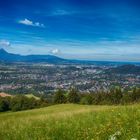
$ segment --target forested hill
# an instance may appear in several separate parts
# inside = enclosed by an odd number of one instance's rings
[[[114,68],[110,69],[109,72],[112,73],[125,74],[140,74],[140,66],[128,64],[129,65],[124,65]]]

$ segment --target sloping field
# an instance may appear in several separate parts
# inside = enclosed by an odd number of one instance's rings
[[[36,100],[40,100],[40,98],[32,94],[25,94],[26,97],[31,98],[35,98]]]
[[[56,105],[45,108],[26,111],[17,112],[13,113],[12,112],[6,113],[0,113],[0,140],[130,140],[133,138],[140,140],[140,105],[118,106],[89,106],[83,105],[66,104],[62,105]]]

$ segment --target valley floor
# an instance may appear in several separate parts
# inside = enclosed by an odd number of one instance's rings
[[[60,105],[56,105],[44,108],[25,111],[18,112],[14,112],[0,113],[0,140],[132,140],[132,138],[136,138],[133,140],[140,140],[140,105],[116,106],[91,106],[85,105],[65,104]]]

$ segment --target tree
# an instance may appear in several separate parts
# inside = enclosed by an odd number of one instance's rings
[[[121,88],[117,87],[111,91],[110,94],[111,100],[113,104],[119,104],[121,102],[123,95]]]
[[[68,95],[68,102],[73,103],[78,103],[80,100],[80,98],[78,94],[76,89],[75,88],[71,88]]]
[[[34,98],[29,98],[23,95],[19,95],[15,96],[13,99],[12,97],[11,104],[11,110],[13,111],[17,111],[29,109],[32,109],[40,106],[41,102],[40,104],[39,101]]]
[[[134,87],[132,93],[131,97],[133,102],[136,102],[140,100],[140,89],[135,87],[135,89]]]
[[[66,98],[64,94],[64,91],[60,89],[55,93],[54,98],[54,103],[61,104],[66,102]]]
[[[10,98],[8,97],[0,97],[0,112],[8,111],[10,108]]]
[[[91,94],[87,94],[87,95],[82,96],[80,100],[80,103],[83,104],[89,105],[93,103],[92,102],[93,98],[92,98]]]
[[[132,93],[131,93],[127,91],[128,92],[123,93],[123,96],[121,100],[121,104],[128,104],[132,102]]]

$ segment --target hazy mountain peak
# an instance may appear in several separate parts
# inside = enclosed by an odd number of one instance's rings
[[[8,53],[5,49],[1,48],[0,49],[0,54],[3,53]]]

